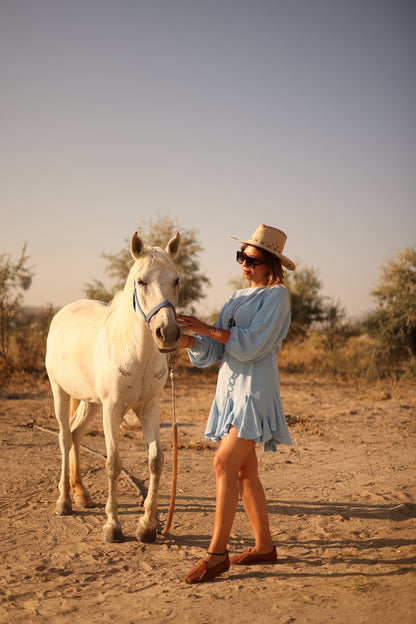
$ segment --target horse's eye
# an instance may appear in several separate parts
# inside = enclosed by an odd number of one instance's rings
[[[143,280],[138,278],[137,280],[136,278],[136,281],[137,285],[142,287],[146,286],[146,282]]]
[[[177,278],[174,283],[175,287],[178,287],[180,283],[180,278]]]

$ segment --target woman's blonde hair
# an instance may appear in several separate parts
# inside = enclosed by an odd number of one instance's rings
[[[265,263],[270,269],[268,286],[279,285],[277,284],[284,285],[284,270],[281,262],[279,258],[270,252],[259,247],[255,247],[262,253]],[[244,244],[241,248],[242,252],[250,245]]]

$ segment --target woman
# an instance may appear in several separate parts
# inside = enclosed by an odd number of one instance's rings
[[[278,443],[291,444],[290,438],[280,399],[280,389],[276,355],[279,351],[290,325],[290,310],[288,294],[284,286],[282,265],[291,270],[295,268],[294,263],[282,254],[287,235],[278,229],[261,224],[247,241],[236,240],[244,244],[237,254],[237,260],[242,266],[243,277],[248,280],[249,288],[235,291],[223,308],[214,326],[207,325],[193,316],[177,315],[181,329],[192,332],[196,335],[181,335],[178,345],[187,348],[192,364],[203,368],[221,360],[215,397],[211,408],[205,433],[208,440],[221,441],[214,458],[214,468],[216,479],[216,508],[213,534],[207,554],[185,577],[187,583],[204,582],[229,569],[230,564],[242,565],[260,562],[273,562],[278,558],[271,538],[265,494],[259,478],[257,458],[255,449],[256,443],[263,443],[266,450],[275,450]],[[239,555],[229,558],[227,546],[237,507],[240,495],[254,534],[255,542],[254,547]]]

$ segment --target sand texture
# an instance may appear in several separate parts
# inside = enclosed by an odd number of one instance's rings
[[[60,469],[60,456],[57,436],[39,428],[57,430],[49,384],[34,386],[23,383],[2,393],[0,402],[1,434],[1,526],[0,623],[122,623],[243,624],[257,622],[264,624],[416,624],[416,469],[415,465],[416,387],[408,385],[364,386],[291,376],[282,379],[282,398],[295,445],[270,453],[258,452],[260,469],[268,500],[272,533],[278,552],[278,564],[230,568],[229,572],[208,583],[190,586],[183,582],[183,577],[205,553],[211,535],[215,501],[215,485],[212,464],[216,444],[207,443],[202,434],[215,386],[215,375],[200,373],[176,378],[175,389],[179,444],[179,473],[175,511],[170,533],[159,536],[154,544],[141,544],[134,535],[140,513],[140,493],[123,475],[119,482],[119,512],[126,541],[111,545],[101,541],[107,490],[104,459],[84,451],[82,455],[84,479],[96,506],[91,509],[76,509],[73,517],[54,516]],[[171,389],[168,383],[162,397],[162,439],[165,452],[165,466],[160,490],[158,518],[162,529],[169,509],[172,464]],[[146,487],[148,476],[146,450],[140,430],[124,430],[121,438],[122,466]],[[230,554],[238,553],[252,545],[252,534],[243,509],[239,508],[229,544]],[[85,446],[106,453],[100,420],[93,422],[84,440]]]

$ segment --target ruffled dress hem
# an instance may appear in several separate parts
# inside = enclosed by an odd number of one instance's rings
[[[218,442],[228,433],[231,425],[236,429],[240,438],[253,440],[259,444],[264,444],[264,451],[276,451],[277,444],[292,445],[286,421],[281,406],[279,397],[276,393],[268,415],[264,416],[260,415],[255,400],[252,396],[246,396],[241,406],[234,406],[231,396],[227,398],[221,411],[219,411],[215,398],[212,405],[205,432],[205,437],[210,440]]]

